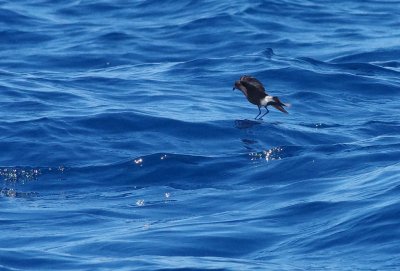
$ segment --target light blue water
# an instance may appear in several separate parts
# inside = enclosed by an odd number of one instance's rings
[[[6,1],[0,3],[0,270],[400,270],[400,1],[189,1]],[[233,82],[244,74],[252,74],[264,83],[268,92],[291,104],[289,116],[273,110],[260,122],[251,121],[259,111],[237,91],[232,91]]]

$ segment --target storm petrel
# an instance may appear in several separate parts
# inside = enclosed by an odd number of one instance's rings
[[[287,114],[288,112],[282,106],[289,106],[281,102],[278,97],[268,95],[265,91],[263,84],[257,79],[251,76],[245,75],[240,77],[240,79],[236,81],[234,85],[233,90],[238,89],[244,94],[249,102],[253,104],[258,106],[259,114],[254,118],[261,120],[269,111],[267,107],[270,105],[274,107],[280,111]],[[264,107],[267,111],[260,118],[261,112],[261,107]]]

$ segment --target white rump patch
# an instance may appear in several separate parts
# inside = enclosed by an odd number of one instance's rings
[[[265,106],[269,103],[267,102],[272,102],[274,101],[272,96],[267,96],[261,100],[261,106]]]

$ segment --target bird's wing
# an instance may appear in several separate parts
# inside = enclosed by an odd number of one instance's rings
[[[263,85],[260,81],[253,77],[249,76],[242,76],[240,79],[241,84],[245,86],[248,90],[253,89],[251,90],[261,93],[259,94],[264,94],[268,95],[265,90],[264,86]]]
[[[261,85],[263,84],[259,81],[259,80],[252,76],[248,75],[245,75],[241,77],[240,80],[242,81],[246,81],[251,83],[255,83]]]

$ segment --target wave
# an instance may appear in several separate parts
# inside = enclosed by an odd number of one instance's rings
[[[331,4],[290,1],[237,2],[205,1],[138,1],[131,3],[120,1],[73,1],[67,4],[60,1],[43,0],[37,3],[3,1],[0,10],[2,32],[0,75],[0,186],[2,243],[7,245],[2,249],[0,265],[9,270],[40,270],[51,264],[58,269],[120,269],[129,266],[134,269],[231,269],[240,270],[271,269],[288,270],[309,268],[334,270],[395,269],[398,265],[398,210],[400,141],[399,136],[399,58],[398,37],[391,30],[399,23],[393,8],[396,1],[352,1]],[[252,74],[263,82],[268,93],[292,104],[287,115],[272,109],[262,122],[253,120],[258,111],[240,92],[232,91],[232,84],[244,74]]]

